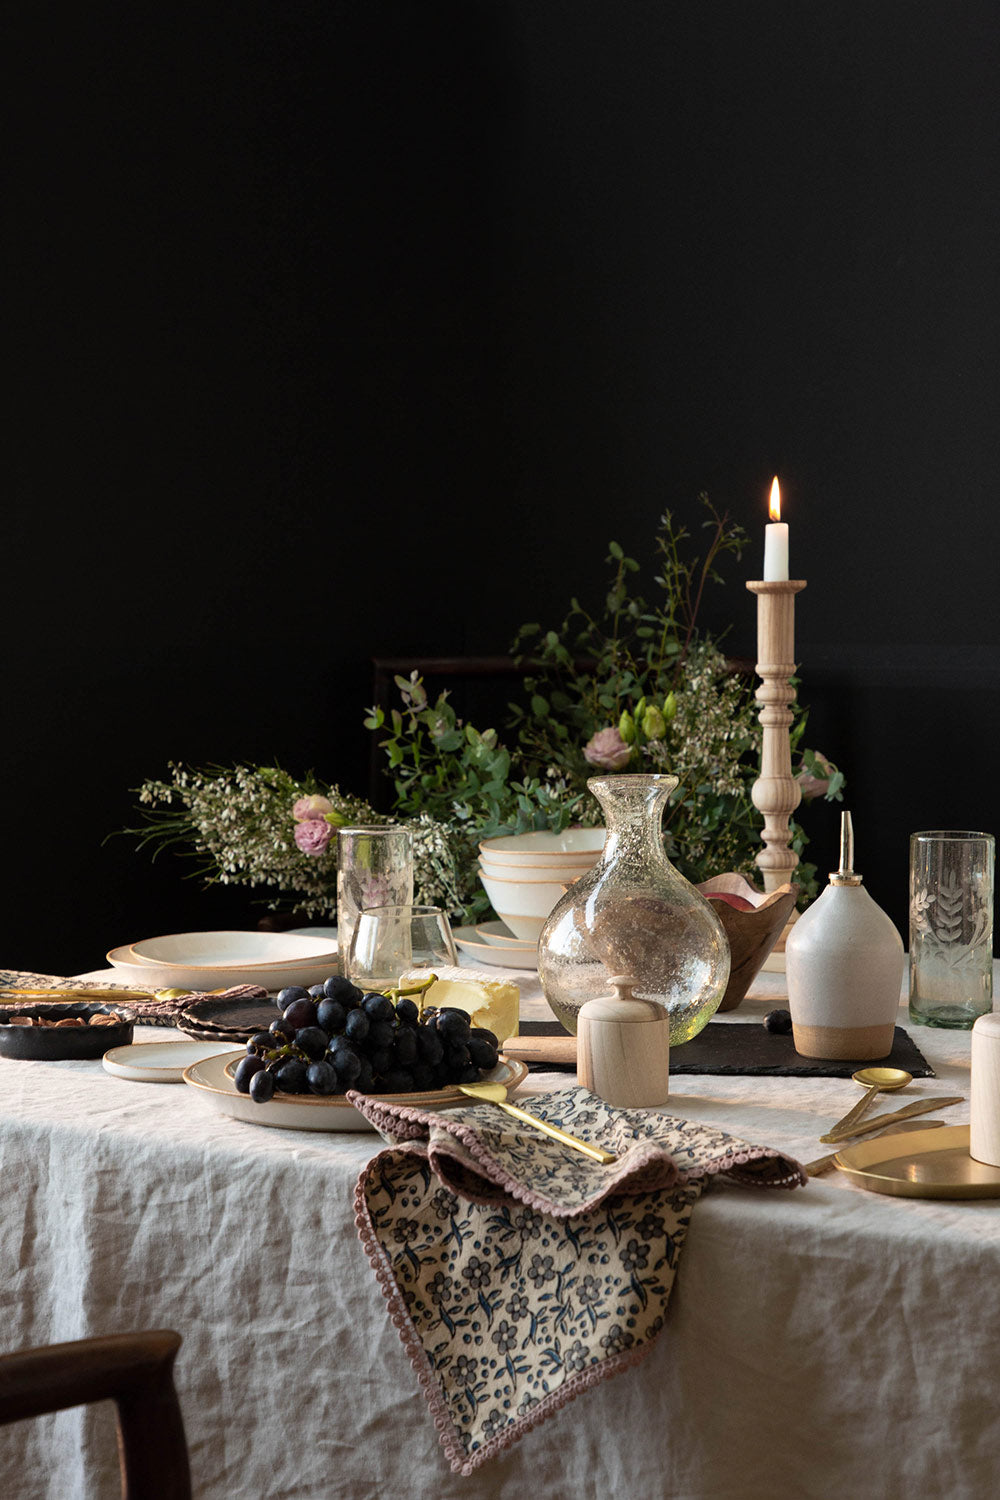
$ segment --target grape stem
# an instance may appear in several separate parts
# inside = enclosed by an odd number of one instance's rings
[[[388,996],[395,1004],[398,999],[405,996],[409,997],[416,996],[417,1000],[418,1018],[422,1019],[425,995],[429,987],[437,981],[437,974],[431,973],[426,979],[413,985],[402,987],[393,987],[386,991]]]

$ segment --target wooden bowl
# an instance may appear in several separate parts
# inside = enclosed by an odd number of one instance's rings
[[[697,889],[708,898],[725,931],[731,949],[731,968],[729,981],[719,1011],[729,1011],[738,1007],[765,960],[776,944],[794,907],[798,892],[798,887],[787,883],[770,893],[759,891],[740,874],[725,872],[698,885]]]

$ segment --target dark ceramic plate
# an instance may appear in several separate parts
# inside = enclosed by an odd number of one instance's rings
[[[41,1060],[98,1059],[113,1047],[132,1043],[135,1018],[134,1012],[108,1004],[53,1003],[0,1007],[0,1056],[15,1059]],[[113,1026],[87,1026],[72,1028],[14,1026],[9,1023],[14,1015],[59,1020],[70,1017],[88,1017],[95,1014],[115,1015],[120,1023]]]
[[[266,1030],[279,1013],[271,1000],[243,997],[206,996],[186,1004],[175,1024],[190,1035],[212,1039],[233,1039],[234,1046],[256,1032]]]

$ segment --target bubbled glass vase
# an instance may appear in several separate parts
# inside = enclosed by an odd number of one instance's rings
[[[608,833],[601,859],[587,874],[571,885],[549,915],[539,939],[538,969],[545,997],[556,1018],[571,1032],[576,1033],[578,1012],[587,1001],[612,992],[611,978],[620,975],[634,981],[633,996],[660,1003],[670,1015],[670,1045],[678,1046],[699,1033],[723,1000],[730,969],[730,951],[723,927],[708,901],[677,871],[665,854],[661,826],[664,807],[678,782],[674,776],[625,774],[591,778],[586,784],[603,808]]]

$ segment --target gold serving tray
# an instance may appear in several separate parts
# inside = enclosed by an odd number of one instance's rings
[[[969,1155],[970,1126],[945,1127],[899,1136],[890,1135],[850,1146],[837,1153],[835,1165],[859,1187],[869,1191],[895,1196],[937,1199],[967,1199],[1000,1197],[1000,1168],[978,1162]]]

